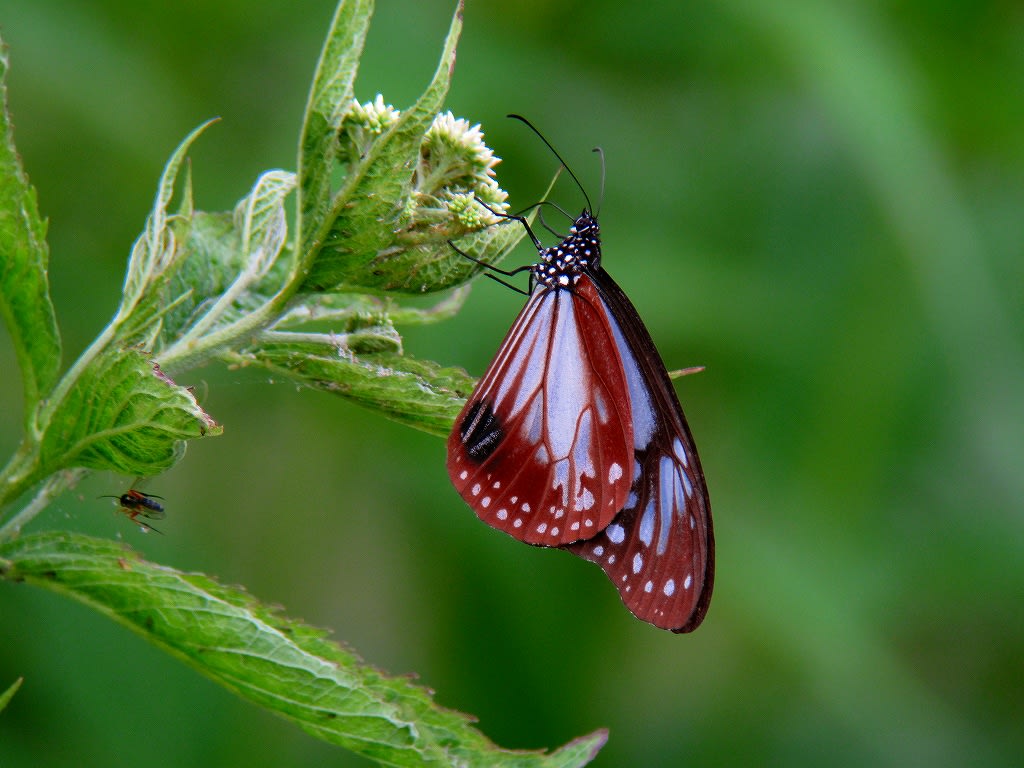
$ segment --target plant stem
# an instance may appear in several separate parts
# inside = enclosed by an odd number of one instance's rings
[[[295,288],[287,287],[256,310],[245,315],[234,322],[199,338],[181,339],[157,355],[156,360],[162,369],[172,374],[191,368],[221,352],[224,348],[238,346],[238,340],[248,335],[253,334],[267,327],[281,314],[291,295],[295,292]]]
[[[39,463],[38,448],[38,443],[25,438],[7,464],[0,472],[0,510],[25,493],[39,478],[35,475]]]
[[[74,485],[86,474],[87,470],[83,468],[75,468],[55,473],[48,478],[40,487],[33,498],[23,508],[0,527],[0,540],[11,538],[18,535],[23,527],[31,521],[35,516],[49,505],[52,499],[68,488]]]

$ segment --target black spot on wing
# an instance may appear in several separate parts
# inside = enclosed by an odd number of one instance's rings
[[[499,420],[488,402],[482,400],[473,404],[459,426],[461,440],[470,458],[478,463],[483,462],[493,453],[504,437],[505,433]]]

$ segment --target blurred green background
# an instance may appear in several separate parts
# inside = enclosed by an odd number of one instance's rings
[[[637,304],[669,367],[707,366],[676,384],[702,455],[714,505],[718,550],[717,584],[708,619],[693,636],[663,633],[631,618],[598,568],[561,553],[526,547],[482,525],[447,484],[443,443],[328,396],[213,365],[189,374],[225,435],[193,444],[182,464],[145,487],[167,498],[166,536],[142,535],[96,496],[123,492],[131,478],[95,474],[38,519],[33,529],[59,527],[125,539],[151,559],[235,583],[336,635],[384,670],[416,673],[444,705],[478,715],[481,729],[503,746],[539,749],[606,726],[612,737],[595,765],[1019,765],[1024,749],[1024,339],[1024,5],[995,1],[809,2],[734,0],[713,4],[469,0],[450,108],[483,127],[514,207],[538,200],[557,165],[542,145],[505,113],[524,112],[558,145],[597,197],[601,173],[590,147],[605,148],[608,178],[602,211],[606,266]],[[210,116],[222,117],[192,151],[197,207],[229,209],[267,167],[293,168],[301,110],[335,0],[188,0],[172,4],[5,0],[0,17],[12,65],[8,84],[19,149],[50,224],[51,277],[68,363],[114,312],[130,244],[143,225],[163,162],[185,133]],[[2,766],[367,765],[236,698],[106,619],[51,593],[0,583],[0,690],[22,674],[26,682],[0,720]],[[453,6],[448,0],[381,1],[357,85],[357,96],[409,106],[432,75]],[[456,319],[406,335],[407,352],[482,373],[523,299],[485,280]],[[20,390],[8,337],[0,334],[0,456],[6,457],[20,438]],[[564,183],[555,198],[576,210],[581,196]]]

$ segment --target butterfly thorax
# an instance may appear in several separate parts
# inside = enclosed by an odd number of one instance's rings
[[[533,284],[553,289],[573,287],[587,269],[596,268],[600,262],[600,229],[596,219],[589,211],[584,210],[571,227],[567,236],[558,244],[540,251],[540,261],[532,267]]]

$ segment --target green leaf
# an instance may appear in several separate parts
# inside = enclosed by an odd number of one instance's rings
[[[165,321],[164,337],[178,347],[186,349],[194,347],[203,337],[230,325],[269,300],[284,280],[278,271],[266,285],[261,284],[277,263],[287,236],[285,199],[294,188],[295,175],[275,169],[261,175],[250,194],[240,201],[231,215],[196,213],[183,248],[187,255],[173,284],[172,294],[184,297]]]
[[[130,254],[121,303],[114,319],[101,340],[102,345],[107,345],[109,335],[125,346],[137,344],[149,347],[159,330],[163,316],[167,311],[185,298],[187,292],[168,297],[166,289],[188,254],[180,242],[185,239],[192,220],[187,217],[192,211],[191,184],[186,182],[186,196],[182,206],[184,212],[173,218],[168,211],[182,165],[192,144],[213,121],[211,120],[194,129],[177,147],[166,164],[159,182],[155,201],[143,232],[134,243]]]
[[[221,433],[222,429],[200,407],[191,391],[174,383],[137,348],[115,349],[104,352],[83,369],[74,384],[52,414],[40,451],[43,474],[74,466],[113,471],[126,475],[151,476],[172,467],[184,452],[185,440]]]
[[[558,768],[586,765],[606,741],[607,734],[601,730],[577,740],[551,754],[501,750],[471,726],[469,717],[437,706],[429,692],[403,677],[390,677],[369,666],[351,652],[326,639],[324,632],[287,618],[237,588],[226,587],[201,574],[182,572],[145,561],[121,544],[72,534],[52,532],[18,538],[0,545],[0,577],[22,581],[73,597],[118,621],[242,697],[290,720],[312,735],[389,766],[474,766]]]
[[[23,678],[19,677],[13,684],[0,695],[0,712],[2,712],[20,688],[23,682]]]
[[[13,127],[7,107],[6,75],[8,70],[7,48],[0,39],[0,312],[9,330],[22,375],[27,429],[31,434],[36,407],[55,384],[60,364],[61,348],[58,326],[50,296],[47,276],[48,248],[45,238],[46,225],[39,215],[35,190],[30,186],[14,144]]]
[[[349,288],[416,291],[437,289],[430,284],[409,275],[421,259],[421,255],[396,249],[396,234],[402,227],[402,218],[425,134],[442,107],[447,94],[455,61],[456,47],[462,27],[463,3],[459,0],[438,67],[431,83],[417,102],[386,129],[372,145],[364,160],[354,167],[331,205],[332,216],[322,237],[315,238],[320,246],[301,289],[305,291],[328,291]]]
[[[199,309],[209,305],[224,293],[245,267],[241,243],[241,233],[237,230],[232,212],[209,212],[197,211],[192,216],[186,239],[182,246],[188,254],[172,278],[168,295],[185,297],[165,313],[161,330],[162,345],[169,345],[177,341],[196,322]]]
[[[285,242],[287,234],[287,225],[284,204],[285,199],[295,187],[296,179],[294,174],[280,170],[271,170],[262,174],[255,184],[252,192],[237,205],[234,214],[235,224],[242,234],[242,250],[246,257],[245,283],[246,287],[266,275],[275,262]]]
[[[298,197],[299,201],[298,252],[304,255],[313,251],[313,241],[322,230],[330,205],[332,176],[338,147],[337,136],[345,113],[353,96],[353,86],[374,6],[373,0],[343,0],[339,4],[318,63],[306,110],[300,141],[298,164]]]
[[[272,344],[237,356],[236,362],[265,367],[277,376],[286,376],[309,386],[347,398],[394,420],[435,435],[447,436],[467,397],[476,381],[462,369],[441,367],[435,363],[393,353],[364,354],[352,343],[340,355],[338,349],[314,351],[302,345]]]

